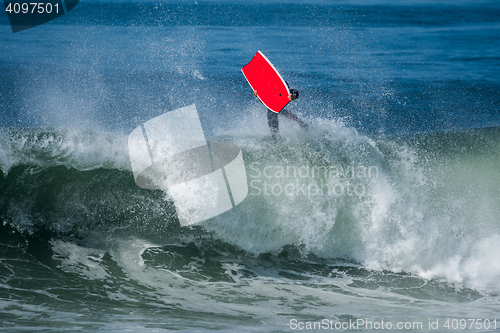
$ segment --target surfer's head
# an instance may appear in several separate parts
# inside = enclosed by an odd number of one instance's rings
[[[290,100],[294,100],[298,98],[299,96],[299,91],[295,89],[290,89]]]

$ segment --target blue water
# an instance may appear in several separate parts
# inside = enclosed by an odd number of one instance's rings
[[[500,206],[500,4],[496,1],[296,1],[287,3],[276,1],[81,1],[73,10],[51,22],[13,34],[5,12],[0,12],[0,235],[0,331],[116,331],[163,332],[169,331],[286,332],[317,323],[316,330],[355,330],[346,323],[359,322],[359,331],[500,331]],[[128,154],[127,137],[136,126],[165,112],[195,103],[207,139],[235,142],[243,149],[250,195],[233,210],[192,227],[180,227],[174,206],[161,191],[145,190],[135,185]],[[271,139],[264,107],[256,100],[240,70],[260,49],[301,96],[287,107],[310,124],[307,131],[281,116],[280,140]],[[275,191],[300,181],[307,188],[327,182],[347,191],[340,193],[308,192],[289,195]],[[278,172],[285,167],[308,170],[303,178]],[[336,171],[333,177],[311,173],[314,167]]]

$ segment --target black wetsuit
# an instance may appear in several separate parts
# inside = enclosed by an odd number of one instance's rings
[[[268,118],[268,124],[271,131],[272,136],[276,138],[277,135],[279,135],[279,122],[278,118],[279,114],[268,109],[267,120]],[[309,124],[305,123],[290,111],[288,109],[284,109],[279,113],[281,114],[288,118],[292,119],[298,123],[302,128],[307,129],[308,125]]]
[[[269,127],[271,131],[272,136],[275,138],[279,135],[279,126],[278,113],[275,112],[268,109],[267,118]],[[298,122],[300,126],[304,127],[302,128],[307,128],[307,124],[306,124],[299,119],[292,113],[287,110],[288,109],[284,109],[279,112],[286,117],[293,119]],[[297,96],[293,99],[298,98],[298,91],[293,89],[289,89],[291,93],[296,95]],[[285,82],[287,86],[288,88],[288,83],[286,82]]]
[[[272,136],[274,137],[279,134],[279,123],[278,116],[279,114],[268,109],[267,118],[269,127],[271,131]]]

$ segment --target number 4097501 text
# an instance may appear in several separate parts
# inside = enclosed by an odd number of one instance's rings
[[[10,14],[14,13],[15,14],[50,14],[54,11],[55,13],[59,13],[59,4],[57,3],[53,5],[50,3],[9,3],[6,8],[6,11]]]
[[[455,330],[460,329],[464,330],[467,329],[482,330],[480,329],[489,330],[496,330],[497,326],[497,319],[491,321],[487,319],[448,319],[443,326],[446,328]]]

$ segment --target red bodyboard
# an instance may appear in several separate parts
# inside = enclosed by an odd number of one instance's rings
[[[289,101],[288,97],[290,93],[289,89],[286,83],[278,72],[265,56],[259,51],[258,51],[250,62],[242,68],[243,74],[249,83],[253,90],[257,90],[257,96],[264,105],[269,109],[277,113],[278,113],[287,105]]]

